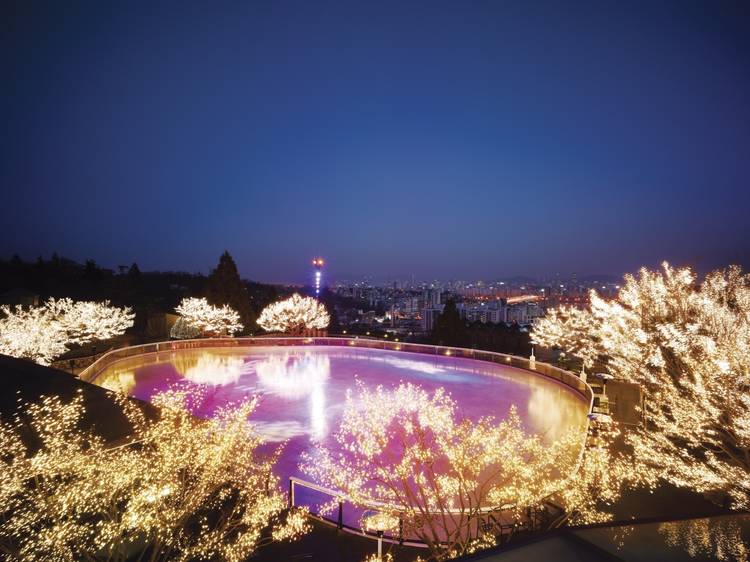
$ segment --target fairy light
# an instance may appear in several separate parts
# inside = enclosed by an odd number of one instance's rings
[[[338,446],[330,449],[320,442],[315,450],[303,454],[301,468],[319,484],[338,490],[357,505],[376,505],[384,520],[402,520],[405,533],[419,538],[431,548],[435,559],[465,554],[494,543],[494,536],[485,528],[479,529],[475,521],[484,513],[505,510],[520,518],[525,508],[537,505],[564,484],[562,475],[575,474],[581,443],[581,428],[574,428],[562,438],[551,443],[525,433],[515,407],[501,423],[487,417],[474,421],[458,418],[456,404],[442,387],[431,394],[415,385],[403,383],[394,389],[370,388],[358,381],[355,392],[348,391],[340,426],[333,436]]]
[[[179,317],[170,330],[170,338],[175,339],[191,339],[200,338],[202,334],[200,329],[192,324],[185,317]]]
[[[242,330],[243,326],[240,321],[240,315],[228,305],[216,306],[210,305],[205,298],[196,298],[192,297],[183,299],[180,304],[175,310],[182,318],[185,324],[205,336],[218,336],[231,335]]]
[[[121,308],[110,306],[109,301],[101,303],[85,301],[75,301],[67,299],[50,299],[41,306],[26,309],[20,306],[13,308],[6,306],[0,306],[0,354],[29,359],[43,365],[48,365],[56,358],[68,351],[70,345],[86,343],[97,340],[106,340],[121,334],[133,324],[134,314],[130,308]]]
[[[264,330],[269,331],[297,334],[301,334],[305,330],[327,328],[330,322],[330,316],[323,304],[310,297],[303,297],[295,292],[290,298],[268,305],[261,313],[257,322]]]
[[[729,518],[702,518],[683,521],[666,522],[659,524],[658,531],[664,538],[667,545],[685,550],[691,558],[712,559],[723,561],[747,561],[750,556],[750,550],[742,535],[742,527],[737,520]]]
[[[13,553],[18,560],[64,560],[118,559],[123,552],[134,558],[194,560],[218,559],[239,562],[273,540],[293,540],[310,529],[303,510],[286,511],[287,501],[272,470],[279,452],[263,455],[257,450],[263,441],[247,421],[256,406],[256,400],[247,400],[232,408],[219,409],[214,419],[198,421],[190,414],[202,395],[170,391],[153,399],[161,414],[157,420],[147,419],[135,403],[123,397],[117,399],[133,431],[134,444],[111,448],[97,435],[80,429],[84,413],[82,393],[68,404],[53,396],[27,406],[12,422],[0,423],[0,501],[5,515],[0,522],[0,550]],[[33,449],[26,445],[28,435],[35,436]]]
[[[625,441],[633,452],[628,479],[654,488],[662,479],[698,493],[725,493],[734,509],[747,509],[750,505],[750,400],[747,390],[750,373],[750,277],[737,266],[711,273],[699,284],[690,268],[674,268],[665,262],[660,271],[640,270],[638,276],[627,276],[615,300],[604,300],[593,290],[590,295],[590,307],[585,310],[561,309],[550,314],[535,327],[532,338],[539,344],[561,347],[566,354],[583,359],[586,366],[595,361],[617,378],[639,384],[645,395],[643,427],[626,432]]]

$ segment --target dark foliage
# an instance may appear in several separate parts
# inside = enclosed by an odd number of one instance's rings
[[[462,320],[454,302],[449,300],[445,306],[443,313],[437,318],[435,327],[429,341],[434,344],[487,350],[523,356],[529,355],[531,350],[530,338],[528,333],[516,324],[508,325],[503,323],[497,324],[476,322],[469,324]]]
[[[236,265],[230,254],[226,250],[221,256],[217,266],[208,277],[205,290],[205,295],[209,303],[216,306],[228,305],[239,313],[241,321],[244,327],[242,333],[256,332],[256,322],[257,316],[251,305],[248,289],[241,279]]]
[[[182,272],[142,272],[135,262],[125,273],[117,275],[113,270],[101,268],[91,259],[84,265],[54,254],[50,260],[38,259],[32,262],[26,262],[16,255],[9,260],[0,260],[0,296],[9,291],[16,292],[20,290],[37,295],[41,301],[51,297],[60,298],[69,297],[75,300],[111,301],[114,306],[131,306],[136,314],[135,325],[128,333],[136,335],[145,334],[148,317],[156,313],[172,313],[183,297],[203,295],[207,288],[207,279],[205,275]],[[240,282],[245,288],[251,314],[256,315],[263,307],[277,299],[278,293],[275,286],[252,282]],[[251,331],[258,329],[251,317],[252,323]]]

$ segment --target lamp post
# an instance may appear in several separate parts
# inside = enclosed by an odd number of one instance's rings
[[[599,408],[598,409],[599,413],[606,414],[610,414],[609,398],[606,394],[606,385],[608,381],[614,379],[613,375],[606,373],[596,373],[595,376],[597,379],[601,380],[602,386],[602,393],[600,397],[598,397]]]
[[[376,533],[378,540],[378,561],[382,561],[382,543],[385,530],[397,528],[401,521],[386,513],[368,510],[363,515],[363,525],[365,530]]]
[[[602,381],[602,395],[606,395],[606,383],[614,378],[614,376],[610,374],[606,373],[596,373],[594,376]]]

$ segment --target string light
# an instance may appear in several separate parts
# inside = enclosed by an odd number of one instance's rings
[[[242,330],[243,326],[240,321],[240,315],[227,304],[220,307],[210,305],[205,298],[198,298],[190,297],[182,300],[176,311],[184,320],[187,325],[197,330],[204,336],[218,336],[231,335]]]
[[[271,541],[294,539],[310,529],[303,510],[286,511],[286,499],[272,470],[280,451],[264,456],[257,451],[262,440],[247,421],[256,406],[256,400],[247,400],[232,408],[220,409],[213,419],[197,421],[190,412],[202,396],[173,391],[157,396],[153,401],[160,411],[158,419],[150,420],[133,402],[123,396],[117,399],[133,431],[133,444],[111,448],[96,434],[79,429],[84,413],[82,394],[68,404],[53,396],[28,406],[12,423],[0,423],[0,501],[4,515],[0,523],[0,551],[13,554],[17,560],[51,560],[68,562],[97,559],[120,560],[139,558],[147,553],[149,560],[220,560],[240,562]],[[33,435],[34,447],[26,445],[27,436]]]
[[[674,268],[664,262],[661,272],[641,269],[638,276],[627,276],[615,300],[607,301],[592,290],[589,309],[575,312],[568,308],[551,314],[534,328],[533,338],[539,344],[560,346],[567,353],[604,367],[616,377],[639,385],[644,393],[643,425],[624,434],[626,445],[633,450],[633,467],[627,479],[654,488],[661,480],[702,493],[723,495],[735,509],[750,508],[750,313],[750,277],[738,267],[712,272],[699,284],[690,268]]]
[[[297,334],[301,334],[304,330],[319,329],[326,329],[330,322],[330,316],[323,304],[310,297],[303,297],[296,293],[289,298],[269,305],[261,312],[257,322],[264,330],[269,331]]]
[[[492,513],[521,518],[526,507],[537,506],[564,484],[564,475],[575,473],[581,445],[581,428],[573,429],[562,438],[551,443],[525,433],[515,408],[511,409],[506,420],[498,422],[488,417],[475,421],[458,418],[456,404],[441,387],[431,395],[416,385],[403,383],[394,389],[386,390],[382,385],[371,390],[358,381],[355,393],[348,391],[340,427],[333,436],[338,445],[334,450],[320,443],[315,451],[303,454],[301,469],[322,485],[338,490],[351,501],[362,506],[377,505],[382,521],[402,521],[405,533],[426,542],[436,560],[468,553],[494,543],[494,535],[500,534],[499,517],[494,525],[486,515]]]
[[[663,536],[667,545],[683,549],[691,558],[710,559],[724,561],[747,562],[749,556],[748,548],[742,534],[742,529],[737,520],[728,518],[717,518],[711,519],[704,518],[682,521],[678,521],[661,523],[658,528],[659,534]]]
[[[0,354],[29,359],[43,365],[48,365],[56,358],[68,351],[70,345],[83,344],[96,340],[106,340],[121,334],[133,324],[134,314],[129,307],[121,308],[110,306],[109,301],[101,303],[85,301],[75,301],[67,299],[50,299],[41,306],[26,309],[18,305],[13,309],[7,306],[0,306]]]

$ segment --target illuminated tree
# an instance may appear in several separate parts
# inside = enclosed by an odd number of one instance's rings
[[[303,297],[295,293],[292,297],[269,305],[263,310],[257,322],[264,330],[296,334],[301,334],[304,330],[315,329],[324,329],[330,324],[330,316],[323,304],[310,297]]]
[[[14,357],[29,359],[44,365],[50,364],[54,359],[67,351],[66,336],[59,323],[52,320],[47,310],[43,307],[36,307],[26,310],[19,306],[14,309],[4,306],[0,310],[4,316],[0,321],[0,353]]]
[[[217,336],[232,335],[236,332],[241,331],[243,327],[241,323],[239,314],[226,304],[220,307],[210,305],[205,298],[184,298],[176,309],[177,313],[181,315],[187,325],[196,329],[204,336]]]
[[[519,518],[527,507],[535,507],[562,485],[562,476],[575,472],[581,443],[581,431],[572,431],[563,439],[549,444],[525,433],[514,408],[506,420],[497,424],[491,417],[474,421],[457,418],[455,402],[441,388],[431,395],[417,386],[404,383],[392,391],[381,387],[371,390],[359,383],[356,396],[348,393],[340,428],[334,436],[339,446],[335,451],[322,446],[315,452],[304,455],[302,469],[320,483],[335,489],[359,505],[370,506],[379,501],[378,509],[390,520],[402,518],[405,534],[417,537],[427,544],[433,560],[442,560],[493,544],[503,517]]]
[[[549,344],[568,346],[568,352],[596,358],[617,377],[639,384],[645,392],[645,427],[628,432],[625,436],[634,453],[637,468],[631,477],[644,484],[654,485],[661,479],[713,496],[718,493],[725,496],[735,508],[750,507],[750,324],[750,278],[737,267],[711,273],[699,285],[693,272],[688,268],[675,269],[665,263],[661,272],[642,269],[637,277],[627,276],[616,300],[606,301],[592,291],[590,309],[584,312],[587,318],[574,326],[553,320],[539,324],[534,337]]]
[[[174,339],[191,339],[201,337],[201,330],[192,324],[184,317],[179,317],[170,330],[170,337]]]
[[[554,527],[564,523],[576,525],[586,525],[607,522],[613,519],[612,509],[620,498],[634,468],[631,456],[620,453],[614,441],[620,436],[620,429],[614,424],[607,424],[607,428],[595,427],[587,433],[579,467],[553,495],[553,502],[563,508],[565,512],[559,521],[553,523]]]
[[[74,344],[81,344],[96,340],[106,340],[121,334],[128,328],[133,325],[134,315],[130,308],[119,308],[110,306],[108,301],[101,303],[86,301],[75,301],[68,298],[56,300],[49,299],[45,305],[53,318],[57,319],[68,338],[68,342]]]
[[[590,345],[592,336],[589,330],[591,323],[591,318],[589,312],[575,307],[563,306],[548,311],[545,317],[541,318],[536,322],[532,334],[532,340],[534,344],[542,346],[560,348],[562,358],[575,357],[581,359],[584,368],[592,366],[596,359],[597,348]]]
[[[12,423],[0,423],[0,505],[0,550],[7,560],[123,560],[180,561],[219,560],[239,562],[270,541],[294,538],[307,530],[304,511],[289,512],[271,469],[279,453],[264,457],[256,451],[262,440],[246,421],[256,404],[249,400],[231,409],[220,410],[214,419],[197,421],[190,413],[190,399],[184,393],[172,392],[159,396],[154,402],[160,409],[159,419],[151,421],[133,403],[122,397],[123,411],[134,428],[132,445],[110,447],[95,434],[79,429],[84,413],[81,396],[67,404],[52,396],[27,407],[23,415]],[[33,445],[25,444],[32,435]]]
[[[14,309],[6,306],[0,307],[0,353],[16,357],[29,359],[47,366],[57,357],[66,352],[70,344],[82,344],[96,340],[108,339],[121,334],[133,324],[134,315],[129,308],[118,308],[109,305],[109,300],[103,303],[87,302],[77,302],[70,299],[50,299],[41,306],[25,309],[19,306]]]

